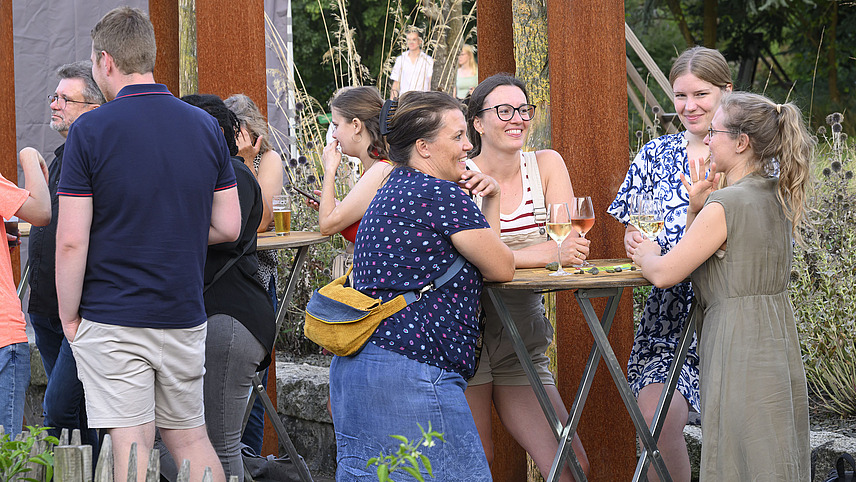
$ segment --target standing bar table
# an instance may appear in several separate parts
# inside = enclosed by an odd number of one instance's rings
[[[289,305],[301,276],[310,246],[326,242],[331,238],[316,232],[293,231],[283,236],[278,236],[271,232],[262,233],[257,236],[257,250],[261,250],[297,249],[288,275],[283,296],[278,302],[276,317],[276,333],[279,333]],[[275,407],[269,397],[257,373],[253,378],[253,395],[249,400],[244,419],[245,426],[256,395],[260,399],[271,420],[280,443],[285,449],[291,460],[298,471],[302,482],[312,482],[313,480],[305,463],[299,455],[278,415]]]
[[[601,357],[602,356],[644,447],[633,478],[637,482],[645,473],[650,462],[662,481],[672,481],[656,444],[660,432],[688,349],[692,328],[688,322],[682,334],[676,359],[671,368],[651,426],[648,427],[607,337],[624,288],[650,285],[639,269],[610,273],[605,271],[606,267],[630,265],[629,259],[589,260],[600,271],[596,274],[572,274],[565,276],[549,276],[552,272],[545,269],[517,269],[511,282],[495,283],[488,282],[484,284],[493,302],[549,424],[552,428],[559,445],[547,482],[557,481],[566,462],[577,481],[587,481],[570,443],[575,433]],[[561,423],[536,372],[527,350],[502,298],[503,290],[524,290],[547,292],[573,290],[594,340],[567,422]],[[607,298],[603,315],[599,318],[591,303],[592,298]]]

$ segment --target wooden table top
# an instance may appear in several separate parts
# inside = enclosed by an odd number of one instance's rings
[[[586,268],[584,274],[572,274],[564,276],[549,276],[554,272],[543,268],[517,269],[511,282],[485,282],[485,288],[546,291],[627,287],[646,286],[652,284],[642,276],[641,269],[629,270],[631,260],[625,259],[594,259],[588,261],[598,268],[599,272],[595,274],[589,273],[590,268]],[[622,266],[621,272],[606,272],[604,268],[611,267]],[[574,267],[564,267],[565,271],[572,273],[578,272]]]
[[[291,248],[295,248],[323,243],[329,240],[330,236],[325,236],[318,232],[292,231],[283,236],[278,236],[272,232],[258,233],[257,250],[267,250]]]

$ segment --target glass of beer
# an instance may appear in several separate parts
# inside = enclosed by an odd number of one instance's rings
[[[275,229],[276,235],[281,236],[287,235],[291,229],[291,200],[289,195],[285,194],[273,196],[273,210]]]

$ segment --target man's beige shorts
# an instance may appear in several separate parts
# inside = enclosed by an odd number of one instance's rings
[[[93,428],[116,428],[136,426],[154,421],[157,426],[169,429],[187,429],[204,425],[203,382],[207,323],[185,329],[166,329],[136,328],[99,323],[83,319],[71,347],[77,364],[78,375],[83,384],[89,425]]]

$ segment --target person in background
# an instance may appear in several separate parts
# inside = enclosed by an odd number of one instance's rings
[[[478,66],[476,61],[474,48],[468,44],[464,44],[458,56],[457,61],[458,64],[456,82],[456,97],[461,100],[470,95],[478,83]]]
[[[422,39],[418,31],[411,27],[405,34],[407,50],[396,58],[390,77],[393,82],[390,99],[396,99],[402,94],[409,91],[430,91],[434,60],[422,50]]]
[[[471,96],[467,115],[469,136],[473,144],[468,164],[472,170],[482,172],[497,180],[501,189],[500,210],[501,240],[513,250],[515,268],[541,268],[556,260],[556,244],[545,236],[546,204],[572,201],[573,191],[569,174],[561,155],[551,149],[523,153],[524,142],[535,113],[535,105],[529,104],[527,90],[520,80],[507,74],[496,74],[486,79],[475,88]],[[529,453],[543,474],[548,474],[558,448],[558,444],[491,300],[485,294],[481,301],[486,318],[483,350],[477,372],[468,381],[466,395],[489,463],[494,460],[491,405],[495,407],[503,424],[519,444]],[[531,292],[505,291],[502,296],[528,349],[539,376],[560,420],[567,420],[568,412],[555,385],[546,351],[552,340],[553,329],[545,314],[542,295]],[[562,264],[580,264],[588,254],[590,242],[577,235],[566,239],[562,246]],[[588,461],[579,437],[575,435],[572,445],[584,472],[588,472]],[[572,481],[571,471],[564,469],[561,481]],[[540,221],[535,214],[538,210],[545,215]]]
[[[661,198],[666,225],[657,240],[665,254],[684,236],[689,198],[681,183],[680,176],[689,174],[689,159],[708,159],[709,150],[704,140],[721,99],[732,88],[731,71],[724,57],[718,51],[703,47],[694,47],[683,52],[674,62],[669,77],[674,93],[675,110],[686,130],[677,134],[662,136],[647,143],[636,156],[614,200],[606,211],[626,226],[624,241],[626,249],[642,240],[642,234],[629,222],[631,205],[635,196],[648,193]],[[655,287],[650,292],[637,327],[627,369],[628,381],[637,398],[642,414],[650,426],[671,365],[675,358],[681,334],[687,322],[693,295],[691,282],[683,282],[664,289]],[[674,481],[689,481],[691,476],[689,458],[683,433],[690,407],[695,411],[700,410],[697,342],[694,336],[688,351],[657,445]],[[659,480],[654,469],[648,468],[649,480]]]
[[[631,240],[629,250],[645,277],[659,288],[672,286],[691,276],[696,297],[693,315],[699,336],[702,437],[700,481],[741,480],[809,481],[811,475],[808,394],[795,319],[788,291],[795,239],[803,217],[814,141],[806,129],[801,112],[793,103],[779,104],[757,94],[738,92],[726,95],[712,121],[705,141],[710,150],[710,173],[707,177],[701,159],[696,159],[688,176],[682,176],[689,198],[686,232],[680,242],[664,255],[658,243]],[[726,179],[728,187],[717,189],[720,175]]]
[[[51,221],[47,226],[31,228],[28,250],[30,269],[28,279],[30,289],[28,311],[36,342],[48,381],[43,402],[44,414],[44,426],[51,427],[50,434],[58,437],[62,428],[81,430],[81,443],[93,446],[93,456],[98,457],[99,440],[97,430],[88,428],[83,387],[78,377],[76,363],[67,340],[63,333],[58,311],[55,276],[56,233],[59,201],[56,191],[62,168],[64,143],[54,151],[55,157],[49,168],[48,186],[51,198]],[[91,61],[86,60],[63,65],[55,73],[60,80],[53,94],[48,96],[51,113],[50,127],[65,139],[71,126],[79,116],[98,107],[106,101],[93,78]]]
[[[30,378],[30,352],[25,327],[25,321],[13,276],[8,242],[3,242],[0,251],[0,391],[1,396],[0,424],[13,440],[22,430],[25,397]],[[20,165],[23,170],[26,189],[20,188],[14,183],[0,175],[0,215],[6,220],[15,216],[36,226],[44,226],[51,221],[51,207],[50,194],[47,186],[48,170],[45,162],[41,155],[33,148],[25,148],[19,154]]]
[[[69,131],[58,190],[59,202],[56,263],[58,304],[63,329],[73,351],[84,388],[90,426],[107,430],[113,441],[115,479],[127,477],[130,449],[137,444],[137,473],[145,472],[156,428],[176,460],[189,459],[192,480],[200,480],[207,466],[212,469],[214,482],[225,481],[222,466],[208,438],[204,420],[203,383],[207,318],[203,299],[204,267],[208,245],[236,241],[241,231],[241,216],[235,176],[220,126],[210,115],[175,98],[164,85],[154,83],[153,73],[156,51],[154,29],[145,12],[122,6],[107,13],[91,31],[93,76],[108,102],[76,120]]]
[[[322,234],[331,235],[340,232],[348,243],[344,259],[333,266],[333,278],[344,275],[353,260],[353,247],[360,221],[373,197],[386,180],[393,168],[388,159],[386,143],[380,133],[379,116],[384,102],[376,88],[365,86],[344,88],[338,91],[331,102],[333,139],[324,149],[322,157],[325,173],[332,174],[323,178],[322,191],[314,191],[320,198],[320,205],[310,201],[310,205],[319,209],[319,228]],[[342,160],[342,154],[360,159],[363,174],[341,202],[335,200],[336,186],[336,172]]]
[[[389,120],[381,118],[381,125],[388,125],[389,157],[397,166],[369,205],[358,230],[354,263],[354,287],[369,296],[387,301],[404,291],[419,290],[443,276],[459,257],[465,258],[462,268],[452,273],[452,279],[436,289],[424,291],[420,299],[382,322],[368,342],[356,356],[334,357],[330,369],[330,396],[337,443],[337,482],[377,480],[376,472],[365,465],[369,459],[394,450],[398,443],[390,434],[400,434],[412,439],[421,426],[443,433],[445,442],[419,449],[432,461],[434,481],[491,481],[491,476],[464,393],[466,380],[475,371],[479,304],[483,278],[498,281],[511,280],[514,271],[513,254],[499,239],[499,191],[497,183],[484,174],[466,171],[464,160],[471,147],[466,134],[466,123],[460,102],[443,92],[408,92],[401,97]],[[483,197],[483,210],[479,210],[469,195]]]
[[[183,101],[203,109],[217,119],[231,153],[241,208],[241,234],[236,241],[209,245],[206,260],[204,298],[208,324],[206,341],[204,387],[205,421],[210,440],[221,461],[226,477],[237,476],[239,480],[244,480],[244,471],[240,445],[243,420],[253,376],[259,369],[268,366],[275,338],[275,326],[273,306],[265,290],[255,275],[259,265],[256,248],[256,230],[263,215],[264,198],[254,174],[241,158],[237,156],[236,133],[240,129],[238,119],[219,97],[212,95],[189,95],[182,97]],[[221,275],[217,276],[228,263],[232,263]]]
[[[264,209],[256,232],[260,233],[272,230],[273,215],[272,210],[273,196],[281,194],[283,185],[283,169],[281,157],[273,148],[269,139],[269,130],[267,121],[253,101],[245,94],[235,94],[226,99],[225,104],[237,117],[240,123],[237,139],[238,154],[253,173],[261,188]],[[277,290],[278,278],[277,274],[278,258],[275,249],[257,252],[259,266],[256,276],[265,288],[272,301],[275,312],[278,306]],[[264,410],[261,400],[256,398],[241,440],[257,454],[261,454],[264,432]],[[263,385],[267,388],[268,372],[266,367],[260,375]]]

